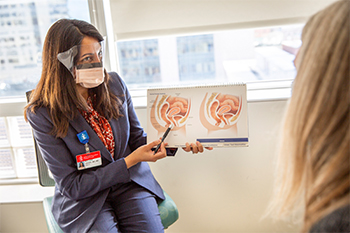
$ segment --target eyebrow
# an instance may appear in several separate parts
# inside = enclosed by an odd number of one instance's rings
[[[81,56],[82,57],[89,55],[94,55],[94,53],[86,53]]]
[[[83,57],[87,55],[92,55],[95,53],[86,53],[81,56],[82,57]],[[102,48],[100,48],[97,52],[97,53],[102,52]]]
[[[87,54],[83,54],[80,58],[82,58],[89,55],[90,56],[95,54],[93,53],[85,53]]]

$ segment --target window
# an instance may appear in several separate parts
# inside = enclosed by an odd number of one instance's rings
[[[33,141],[31,129],[28,123],[24,121],[23,117],[2,117],[0,120],[0,178],[20,178],[35,177],[37,174],[36,162]]]
[[[160,82],[160,63],[158,51],[158,40],[154,39],[152,40],[146,40],[127,42],[123,42],[119,43],[118,55],[121,58],[120,63],[120,67],[122,71],[123,78],[127,80],[129,84],[149,83]]]
[[[40,77],[41,69],[41,57],[42,45],[47,31],[52,23],[61,18],[78,18],[89,22],[90,20],[87,0],[57,0],[53,1],[47,0],[30,0],[26,1],[18,0],[0,1],[0,74],[0,97],[24,96],[25,92],[35,87]]]
[[[121,74],[130,89],[137,88],[145,88],[153,86],[196,83],[208,83],[241,82],[245,83],[276,80],[290,80],[294,79],[296,72],[293,61],[300,45],[301,32],[304,25],[295,25],[250,29],[225,31],[208,34],[184,36],[162,37],[155,39],[125,41],[117,42],[117,47]]]
[[[207,35],[189,36],[177,37],[176,41],[177,49],[177,57],[179,73],[179,81],[196,80],[201,81],[211,79],[215,79],[215,64],[214,43],[214,39],[212,34]]]
[[[88,0],[30,0],[26,1],[20,0],[13,0],[11,1],[0,1],[0,100],[9,99],[18,96],[25,97],[25,92],[35,87],[40,77],[41,69],[41,56],[42,44],[48,29],[52,23],[61,18],[78,18],[89,22]],[[37,172],[36,161],[32,133],[29,124],[25,122],[23,116],[7,116],[2,115],[0,118],[0,179],[37,177]],[[0,108],[5,109],[1,105]]]

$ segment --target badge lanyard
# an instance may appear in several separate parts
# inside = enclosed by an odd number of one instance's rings
[[[82,170],[85,169],[102,165],[101,154],[100,156],[100,151],[98,151],[90,152],[90,149],[88,145],[89,139],[89,137],[86,131],[87,130],[85,130],[78,134],[77,135],[77,136],[79,140],[85,147],[85,154],[81,154],[76,156],[78,170]]]
[[[89,139],[89,137],[86,131],[87,130],[82,131],[81,133],[77,134],[77,136],[80,142],[85,145],[85,149],[86,153],[90,153],[90,150],[88,145]]]

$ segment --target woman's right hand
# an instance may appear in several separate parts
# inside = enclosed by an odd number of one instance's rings
[[[160,140],[157,140],[150,143],[146,145],[141,146],[138,148],[125,158],[125,162],[128,169],[129,168],[137,164],[138,163],[143,161],[148,162],[155,162],[158,160],[166,157],[166,151],[164,141],[161,145],[157,153],[154,154],[154,151],[151,149],[155,147],[160,143]]]

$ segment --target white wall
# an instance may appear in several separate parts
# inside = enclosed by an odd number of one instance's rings
[[[298,226],[285,224],[280,222],[274,223],[268,219],[260,220],[261,216],[267,205],[272,191],[274,165],[281,119],[286,105],[286,101],[270,101],[266,102],[248,102],[248,108],[250,143],[249,148],[236,148],[216,149],[200,154],[194,155],[180,151],[173,157],[169,157],[150,164],[155,176],[164,189],[172,198],[178,206],[180,219],[165,232],[169,233],[181,233],[188,232],[203,233],[207,232],[214,233],[255,232],[298,232]],[[46,232],[46,226],[40,201],[32,203],[6,203],[0,205],[0,232],[4,233],[15,232]],[[137,113],[143,126],[146,127],[146,108],[137,108]]]
[[[271,101],[267,102],[248,102],[249,132],[249,148],[219,148],[196,155],[182,151],[178,152],[175,157],[169,157],[151,164],[151,168],[155,176],[166,192],[170,195],[177,205],[179,210],[179,219],[167,232],[256,232],[297,232],[298,227],[281,223],[272,223],[271,219],[260,220],[272,193],[273,175],[276,152],[281,120],[287,101]],[[146,109],[137,109],[137,113],[141,120],[141,124],[146,127],[145,115],[146,117]]]

